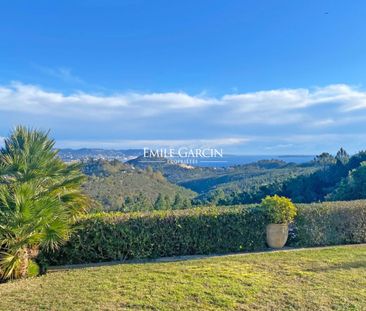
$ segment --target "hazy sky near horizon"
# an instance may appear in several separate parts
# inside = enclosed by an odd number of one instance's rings
[[[22,124],[43,129],[50,129],[59,147],[141,148],[146,147],[218,147],[229,153],[256,154],[314,154],[323,151],[335,152],[341,145],[351,153],[366,149],[366,2],[361,0],[294,1],[275,0],[259,1],[238,0],[224,1],[220,0],[152,1],[143,0],[105,1],[15,1],[0,3],[0,142],[16,124]]]

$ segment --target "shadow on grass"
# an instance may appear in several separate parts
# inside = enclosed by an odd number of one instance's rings
[[[313,272],[324,272],[336,270],[346,270],[353,269],[366,268],[366,259],[364,260],[349,262],[345,262],[345,263],[329,265],[329,264],[326,266],[315,267],[308,269],[306,269],[306,271]]]
[[[274,253],[295,252],[299,251],[324,250],[328,249],[331,250],[340,247],[365,247],[366,244],[351,244],[347,245],[325,246],[302,248],[286,247],[277,250],[269,248],[253,252],[249,251],[247,252],[225,253],[221,254],[199,255],[188,255],[169,257],[165,257],[142,259],[120,260],[115,261],[99,262],[95,263],[73,264],[58,266],[50,266],[46,272],[58,272],[68,270],[78,269],[99,267],[104,266],[109,266],[125,264],[136,264],[155,263],[159,264],[164,263],[197,260],[212,258],[217,258],[230,256],[247,255],[256,255],[270,253]],[[347,269],[347,267],[342,267],[336,264],[334,268],[330,267],[325,267],[313,268],[313,270],[306,270],[309,271],[320,271],[330,269]],[[366,260],[364,260],[360,266],[361,267],[366,267]],[[344,262],[344,266],[351,265]],[[359,268],[349,266],[348,269],[353,268]]]

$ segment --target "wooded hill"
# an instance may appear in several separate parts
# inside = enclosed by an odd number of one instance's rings
[[[161,161],[151,164],[156,169],[162,172],[165,177],[172,182],[190,189],[200,194],[194,200],[194,204],[210,204],[227,205],[249,203],[257,203],[267,195],[279,194],[290,198],[296,203],[305,203],[329,200],[350,200],[366,198],[366,152],[362,151],[350,157],[342,147],[335,156],[328,153],[323,153],[315,157],[313,161],[302,164],[288,163],[277,160],[264,160],[250,164],[219,168],[208,168],[194,167],[189,169],[167,162]],[[144,165],[137,158],[129,162],[135,166],[140,167]]]
[[[164,209],[168,208],[168,204],[172,205],[175,203],[183,206],[175,206],[183,209],[185,204],[190,205],[190,200],[197,194],[190,190],[171,183],[158,171],[154,171],[151,168],[145,169],[138,168],[121,162],[117,160],[110,161],[102,160],[89,160],[84,162],[82,168],[84,173],[88,175],[88,179],[83,188],[97,203],[100,209],[107,210],[132,211],[137,210]]]
[[[291,198],[295,203],[305,203],[332,200],[349,200],[366,198],[366,152],[359,152],[351,157],[341,148],[335,157],[327,153],[323,153],[310,162],[302,164],[288,163],[278,160],[264,160],[249,164],[220,168],[187,166],[173,163],[163,158],[156,158],[149,161],[142,157],[123,163],[119,161],[91,160],[83,163],[83,170],[89,177],[88,181],[83,188],[106,210],[119,210],[123,211],[156,209],[189,208],[191,204],[196,205],[227,205],[253,203],[258,203],[267,195],[277,194]]]

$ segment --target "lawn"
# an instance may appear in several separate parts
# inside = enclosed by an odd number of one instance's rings
[[[38,278],[15,281],[5,284],[0,284],[0,310],[185,310],[366,310],[366,245],[359,245],[307,250],[213,257],[195,260],[162,263],[126,264],[72,270],[52,273]]]

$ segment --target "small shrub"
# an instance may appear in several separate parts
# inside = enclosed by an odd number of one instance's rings
[[[28,276],[31,277],[38,276],[40,273],[40,268],[39,266],[35,261],[31,260],[29,262],[27,273]]]
[[[296,207],[290,199],[276,195],[272,196],[266,196],[261,202],[260,206],[264,212],[267,217],[268,222],[271,223],[280,224],[289,223],[293,220],[296,215],[297,211]]]

